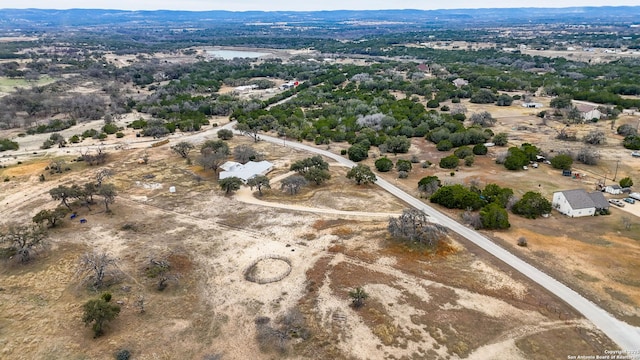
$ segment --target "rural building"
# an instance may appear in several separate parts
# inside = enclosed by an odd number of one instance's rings
[[[609,185],[604,188],[604,191],[610,194],[617,195],[622,194],[623,191],[622,190],[621,186],[620,186],[616,184],[611,184],[613,185]]]
[[[241,179],[245,182],[252,177],[258,175],[265,175],[273,169],[273,164],[267,161],[262,161],[258,162],[250,161],[243,165],[243,164],[231,161],[229,161],[220,166],[223,171],[219,175],[219,179],[223,179],[231,177],[237,177]]]
[[[602,193],[603,192],[593,192],[589,193],[582,189],[576,189],[557,192],[553,193],[552,207],[563,214],[572,217],[593,216],[598,211],[609,208],[609,204]]]
[[[604,115],[598,110],[596,105],[592,105],[580,103],[578,103],[574,106],[580,111],[583,120],[587,121],[591,121],[593,119],[599,119]]]
[[[532,102],[525,102],[521,104],[523,105],[522,106],[526,108],[542,108],[544,104]]]

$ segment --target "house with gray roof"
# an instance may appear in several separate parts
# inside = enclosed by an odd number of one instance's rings
[[[595,215],[597,211],[603,210],[609,208],[609,203],[601,192],[593,192],[589,193],[583,189],[576,189],[557,192],[553,194],[552,206],[561,213],[568,216],[573,217],[591,216]]]

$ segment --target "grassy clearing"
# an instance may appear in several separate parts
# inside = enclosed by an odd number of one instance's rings
[[[26,88],[27,87],[47,85],[57,80],[46,75],[40,77],[37,81],[28,81],[23,78],[16,78],[0,77],[0,92],[12,92],[18,87]]]

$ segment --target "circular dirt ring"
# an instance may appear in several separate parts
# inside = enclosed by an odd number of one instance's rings
[[[289,275],[292,269],[291,262],[288,258],[276,255],[270,255],[261,257],[253,262],[245,271],[244,274],[245,280],[260,284],[265,284],[280,281]]]

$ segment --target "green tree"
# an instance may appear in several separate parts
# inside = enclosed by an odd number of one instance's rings
[[[98,337],[104,334],[104,330],[107,323],[115,319],[119,314],[121,309],[119,305],[112,304],[110,303],[111,297],[111,293],[103,293],[100,298],[91,300],[84,304],[83,307],[84,312],[82,320],[87,325],[92,324],[92,328],[94,332],[94,337]]]
[[[76,189],[62,185],[59,185],[57,188],[50,189],[49,193],[53,200],[60,200],[62,205],[66,207],[71,211],[71,207],[68,202],[70,200],[78,197],[79,195]]]
[[[496,101],[496,105],[499,106],[509,106],[512,104],[513,100],[513,98],[507,94],[503,94],[499,95]]]
[[[294,171],[302,175],[306,174],[309,171],[314,168],[322,170],[329,170],[329,164],[325,161],[323,159],[320,155],[317,155],[312,157],[307,158],[294,162],[290,167],[290,171]]]
[[[509,188],[503,188],[496,184],[487,184],[481,193],[482,197],[489,203],[496,203],[505,209],[511,197],[513,197],[513,190]]]
[[[525,152],[519,148],[513,147],[508,150],[508,154],[505,160],[504,165],[508,170],[520,170],[530,162]]]
[[[64,207],[59,206],[51,211],[46,209],[42,210],[35,215],[32,219],[33,222],[41,226],[46,220],[48,227],[54,227],[61,222],[70,211]]]
[[[315,167],[314,167],[310,169],[303,175],[305,179],[311,182],[313,182],[317,185],[320,185],[327,180],[331,179],[331,175],[329,171]]]
[[[626,178],[622,178],[619,183],[621,187],[623,187],[624,188],[633,186],[634,183],[630,177],[624,177]]]
[[[550,160],[550,161],[553,168],[565,170],[570,170],[573,163],[573,159],[570,155],[566,154],[559,154],[555,156]]]
[[[363,306],[365,301],[369,296],[361,286],[349,291],[349,295],[352,300],[352,306],[355,308],[359,308]]]
[[[233,138],[233,134],[232,130],[226,129],[222,129],[217,132],[217,134],[218,138],[222,140],[229,140]]]
[[[559,109],[563,109],[570,108],[572,104],[572,100],[570,96],[559,96],[551,100],[550,105],[552,108]]]
[[[219,179],[218,183],[221,189],[224,190],[226,195],[228,195],[240,189],[243,183],[243,182],[240,178],[236,177],[227,177],[229,178]]]
[[[361,144],[355,144],[348,148],[347,153],[350,160],[355,162],[359,162],[367,158],[368,158],[368,148]]]
[[[182,141],[175,145],[171,146],[171,150],[173,151],[182,157],[182,158],[187,159],[189,155],[189,152],[194,149],[194,145],[188,142],[184,141]]]
[[[439,163],[439,166],[444,169],[453,169],[457,167],[458,167],[459,159],[455,155],[451,155],[441,159]]]
[[[538,217],[551,212],[552,206],[550,202],[539,193],[530,191],[524,194],[522,198],[513,205],[512,210],[513,213],[527,218],[534,219]]]
[[[491,90],[485,89],[480,89],[476,92],[474,92],[470,99],[471,104],[472,103],[485,104],[489,104],[494,102],[497,100],[497,96]]]
[[[230,155],[230,150],[229,146],[225,141],[221,140],[207,140],[201,147],[200,152],[204,155],[210,153],[217,153],[225,155]]]
[[[638,135],[629,135],[624,138],[623,142],[623,146],[628,149],[633,150],[640,150],[640,136]]]
[[[382,157],[378,159],[374,162],[376,169],[381,172],[386,172],[390,171],[393,167],[394,166],[393,161],[389,159],[386,157]]]
[[[367,165],[359,164],[353,167],[347,172],[346,176],[348,179],[352,179],[356,181],[357,185],[373,183],[377,180],[376,176]]]
[[[392,136],[388,138],[385,142],[387,152],[390,152],[394,154],[401,153],[407,153],[411,145],[410,140],[405,136]]]
[[[442,186],[429,198],[431,202],[453,209],[469,209],[476,210],[481,208],[484,204],[479,194],[459,184]]]
[[[254,187],[258,190],[260,196],[262,196],[262,190],[263,188],[268,189],[270,189],[270,182],[268,177],[263,175],[256,175],[248,179],[247,183],[248,187],[249,185],[252,191]]]
[[[488,149],[484,144],[480,143],[478,144],[477,144],[473,147],[472,151],[474,155],[486,155],[488,151]]]
[[[506,210],[497,203],[491,203],[483,207],[480,211],[480,218],[483,228],[488,229],[506,229],[510,227],[510,224],[508,220],[508,214]]]

